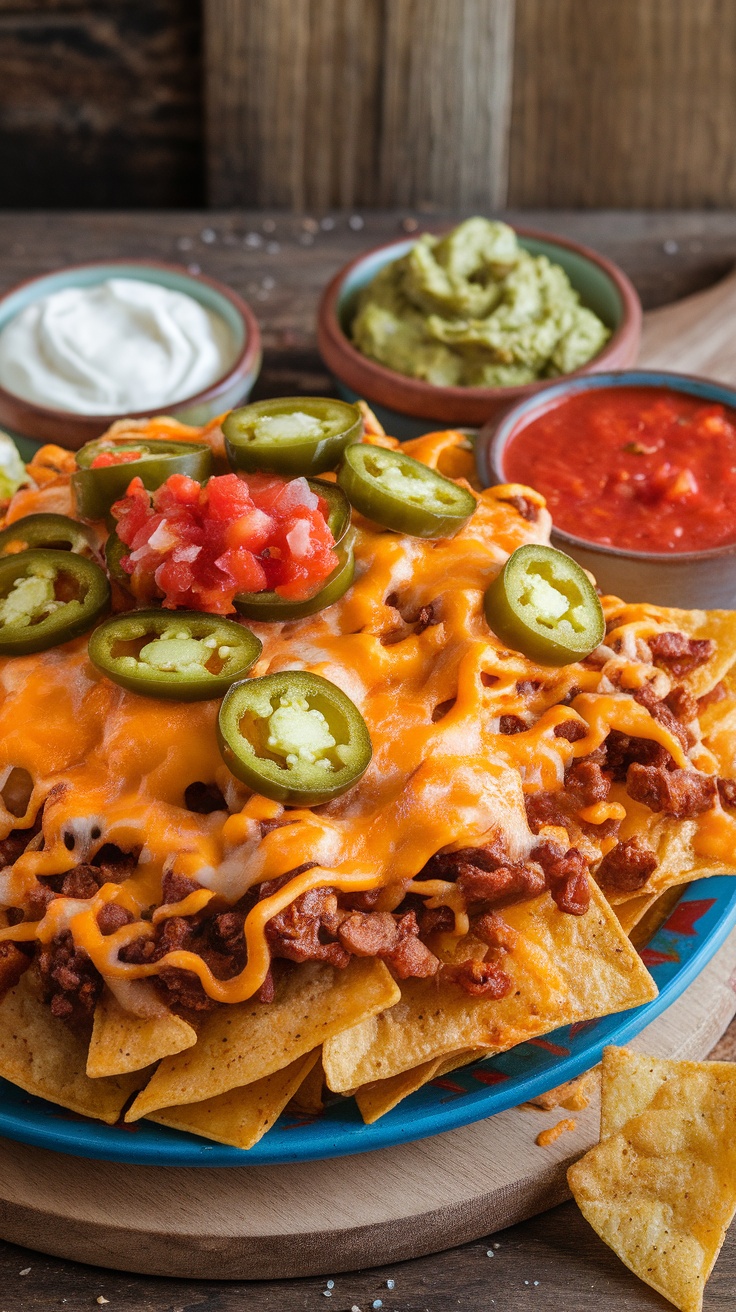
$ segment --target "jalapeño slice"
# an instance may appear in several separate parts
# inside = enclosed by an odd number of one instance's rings
[[[123,586],[129,588],[131,576],[127,573],[120,563],[123,556],[128,555],[130,550],[121,540],[116,531],[111,531],[104,546],[105,561],[110,577]]]
[[[85,445],[77,454],[78,469],[71,477],[79,513],[87,520],[102,519],[107,515],[113,503],[124,495],[131,480],[137,476],[150,491],[155,490],[173,474],[184,474],[202,483],[212,474],[213,462],[211,450],[207,444],[153,439],[119,439],[99,438]]]
[[[103,570],[93,561],[83,556],[62,550],[31,549],[0,559],[0,655],[20,655],[38,652],[73,639],[89,630],[108,608],[110,600],[110,587]]]
[[[368,728],[354,703],[335,684],[316,674],[300,670],[287,670],[235,684],[224,698],[218,718],[218,738],[222,755],[231,772],[257,793],[286,804],[305,806],[319,805],[349,790],[366,771],[373,752]]]
[[[289,476],[312,475],[336,468],[347,445],[361,441],[363,430],[363,420],[358,406],[343,401],[317,397],[270,398],[232,411],[222,423],[228,457],[233,468],[250,472],[267,471]]]
[[[337,476],[338,483],[343,489],[352,505],[364,516],[385,527],[401,533],[428,539],[452,537],[463,527],[475,510],[476,502],[471,492],[403,453],[367,444],[360,444],[346,448]]]
[[[87,527],[64,515],[52,513],[36,513],[21,518],[0,532],[0,557],[31,548],[48,548],[70,551],[77,554],[91,553],[94,549],[94,542],[91,532]]]
[[[146,610],[113,617],[98,627],[89,640],[89,655],[92,662],[107,677],[129,690],[142,695],[185,701],[203,700],[220,696],[237,680],[245,676],[261,652],[261,643],[250,630],[233,621],[199,612],[185,611]]]
[[[529,544],[515,550],[485,594],[485,613],[489,626],[504,643],[541,664],[559,666],[583,659],[602,642],[605,632],[605,623],[600,601],[585,571],[568,555],[549,546]]]
[[[234,599],[235,609],[246,618],[268,622],[288,621],[306,617],[327,608],[342,597],[353,582],[355,567],[353,548],[354,535],[350,534],[335,548],[339,563],[313,596],[300,601],[284,598],[274,591],[264,591],[239,594]]]

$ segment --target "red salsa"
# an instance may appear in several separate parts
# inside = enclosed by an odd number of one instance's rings
[[[132,479],[125,496],[111,507],[119,537],[128,550],[119,563],[131,577],[131,589],[141,601],[162,600],[164,607],[184,607],[224,615],[233,612],[233,598],[239,593],[272,590],[284,598],[302,600],[314,595],[339,562],[327,521],[328,507],[302,477],[287,481],[268,475],[255,474],[245,478],[230,474],[210,478],[204,487],[186,475],[174,474],[152,494],[138,477]]]
[[[538,417],[511,438],[503,455],[504,475],[510,481],[530,484],[544,495],[556,527],[588,541],[631,550],[663,553],[699,551],[736,542],[736,411],[664,388],[623,387],[582,391]]]

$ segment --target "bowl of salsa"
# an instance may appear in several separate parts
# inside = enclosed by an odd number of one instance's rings
[[[564,380],[509,410],[500,421],[491,421],[480,433],[477,445],[478,466],[482,481],[527,484],[543,493],[553,520],[552,540],[592,572],[604,592],[616,592],[628,600],[686,607],[736,607],[736,390],[709,380],[661,371],[626,370]]]

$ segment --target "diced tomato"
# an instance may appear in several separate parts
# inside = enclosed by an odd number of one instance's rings
[[[273,589],[286,598],[298,600],[312,596],[337,565],[334,540],[326,520],[328,505],[312,491],[305,479],[284,480],[264,475],[242,477],[231,474],[212,478],[204,487],[185,475],[174,475],[151,495],[138,477],[132,480],[125,496],[112,507],[119,537],[129,550],[120,563],[130,576],[133,593],[142,600],[162,599],[165,608],[187,607],[219,614],[231,614],[236,594]]]
[[[138,451],[121,451],[111,452],[103,452],[96,456],[91,463],[90,468],[97,469],[133,462],[142,458],[144,452]]]

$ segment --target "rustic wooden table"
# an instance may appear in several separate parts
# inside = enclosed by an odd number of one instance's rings
[[[41,1256],[0,1242],[0,1312],[17,1312],[64,1307],[70,1312],[108,1304],[111,1312],[283,1312],[319,1311],[452,1312],[593,1312],[644,1312],[671,1306],[629,1274],[569,1203],[494,1237],[441,1254],[385,1268],[321,1279],[259,1283],[192,1282],[122,1275]],[[364,248],[460,216],[383,213],[297,217],[250,212],[84,213],[4,213],[0,213],[0,291],[23,279],[68,263],[119,257],[146,257],[179,262],[229,283],[252,303],[262,325],[266,357],[255,395],[325,392],[331,387],[315,348],[314,313],[320,290],[337,268]],[[646,309],[658,306],[710,285],[736,264],[736,212],[570,212],[557,211],[510,214],[511,220],[573,237],[595,247],[621,264],[636,284]],[[706,1312],[732,1312],[736,1304],[736,1229],[728,1238],[706,1292]],[[736,1059],[736,1021],[714,1054],[723,1059]]]

